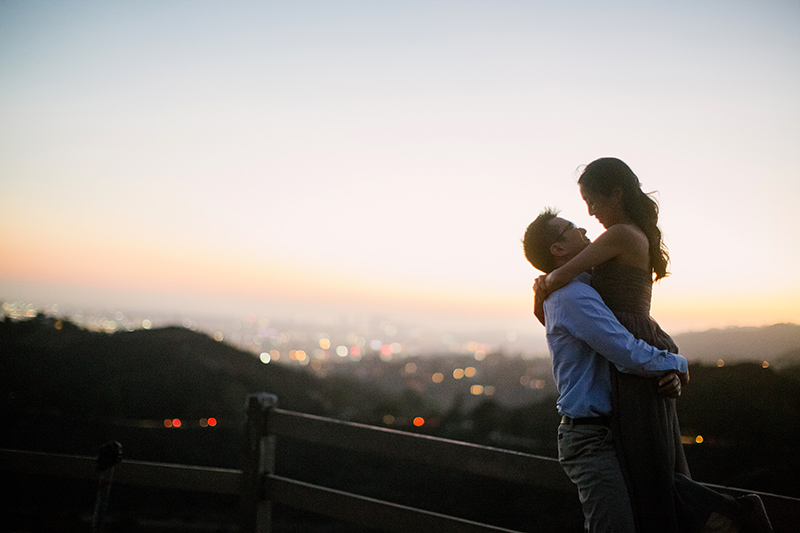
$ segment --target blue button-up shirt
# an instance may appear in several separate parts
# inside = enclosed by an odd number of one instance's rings
[[[604,303],[601,297],[589,284],[591,277],[587,274],[582,274],[566,286],[554,292],[544,303],[547,340],[553,364],[554,377],[559,393],[557,407],[560,414],[576,418],[580,417],[607,416],[611,414],[611,389],[609,360],[622,372],[648,377],[657,377],[668,371],[687,372],[688,361],[682,356],[654,348],[643,341],[635,339],[620,323]]]

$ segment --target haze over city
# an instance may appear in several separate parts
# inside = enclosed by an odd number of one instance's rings
[[[661,204],[660,224],[672,257],[671,276],[655,286],[652,315],[672,334],[721,327],[800,322],[800,250],[795,233],[800,224],[797,148],[800,144],[800,33],[800,6],[794,2],[676,2],[657,7],[618,2],[544,5],[536,2],[152,2],[4,2],[0,11],[0,299],[64,308],[94,308],[187,316],[249,316],[328,322],[370,319],[461,331],[493,331],[543,339],[543,331],[531,314],[531,286],[538,273],[524,260],[519,239],[543,206],[554,206],[595,238],[603,228],[587,214],[576,184],[579,167],[599,157],[615,155],[628,163]]]

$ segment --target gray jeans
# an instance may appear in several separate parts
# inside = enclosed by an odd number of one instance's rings
[[[566,474],[577,487],[585,519],[584,524],[586,532],[620,532],[631,533],[635,532],[634,520],[626,485],[615,453],[612,434],[609,428],[599,425],[574,425],[560,424],[558,431],[559,461]]]

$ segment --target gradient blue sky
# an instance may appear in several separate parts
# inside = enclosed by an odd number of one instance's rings
[[[603,155],[621,157],[637,172],[646,190],[657,190],[673,274],[655,288],[653,314],[670,332],[800,320],[798,151],[800,137],[800,3],[787,1],[672,2],[661,5],[627,2],[397,2],[1,1],[0,13],[0,299],[197,313],[220,311],[316,318],[344,313],[372,313],[463,328],[492,327],[538,332],[530,313],[530,286],[537,273],[523,260],[519,238],[543,205],[555,206],[595,237],[603,229],[587,214],[575,184],[577,167]]]

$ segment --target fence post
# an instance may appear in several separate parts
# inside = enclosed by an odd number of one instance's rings
[[[99,448],[97,460],[98,484],[92,523],[92,533],[102,533],[104,530],[106,514],[110,490],[114,467],[121,461],[122,453],[122,447],[120,443],[116,441],[112,441]]]
[[[270,410],[277,405],[277,396],[265,393],[250,394],[247,398],[246,423],[244,433],[244,444],[240,528],[241,533],[269,533],[271,528],[271,503],[266,497],[265,481],[267,475],[273,472],[275,459],[275,435],[268,435],[267,422]]]

